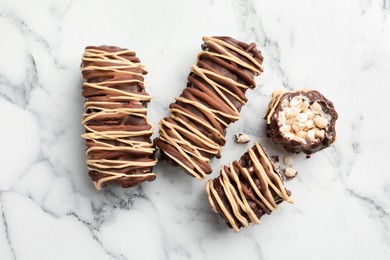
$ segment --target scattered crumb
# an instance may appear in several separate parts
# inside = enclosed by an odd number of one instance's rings
[[[273,164],[278,171],[280,169],[279,156],[275,155],[271,156],[270,157],[270,158]]]
[[[273,164],[278,171],[280,168],[280,163],[278,162],[273,162]]]
[[[236,143],[241,144],[248,143],[250,141],[250,137],[246,134],[244,133],[240,133],[235,135],[235,139]]]
[[[291,179],[295,177],[297,175],[297,171],[294,169],[290,167],[288,167],[284,169],[284,175],[288,178],[286,179]]]
[[[283,157],[283,161],[284,165],[289,166],[291,166],[293,160],[291,156],[290,155],[286,155]]]

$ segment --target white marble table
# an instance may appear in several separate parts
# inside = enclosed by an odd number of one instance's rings
[[[0,259],[273,259],[390,259],[390,172],[389,168],[390,68],[390,0],[268,1],[215,1],[105,1],[101,0],[15,1],[0,0],[0,13]],[[154,98],[149,107],[149,117],[155,128],[160,118],[168,115],[168,106],[184,87],[189,69],[199,51],[202,35],[228,35],[244,41],[255,41],[264,55],[265,73],[257,78],[258,88],[248,94],[249,101],[242,111],[242,118],[228,129],[228,143],[222,150],[222,159],[213,161],[213,177],[217,176],[221,165],[239,157],[255,141],[262,143],[271,154],[284,155],[284,151],[265,138],[263,115],[273,89],[316,88],[333,101],[339,114],[337,126],[338,137],[334,146],[307,159],[302,154],[294,155],[293,165],[300,172],[295,179],[286,183],[293,194],[295,205],[282,204],[274,214],[263,217],[260,225],[245,229],[236,235],[211,209],[204,188],[206,181],[198,181],[186,175],[179,169],[161,163],[155,168],[158,178],[154,182],[128,189],[110,187],[97,192],[87,176],[81,120],[83,100],[81,93],[80,59],[85,45],[111,44],[136,50],[149,72],[146,78],[147,89]],[[248,133],[252,139],[248,145],[234,144],[233,135],[241,131]]]

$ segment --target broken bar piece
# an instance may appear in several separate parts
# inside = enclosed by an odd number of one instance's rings
[[[328,147],[336,140],[336,122],[338,115],[332,102],[325,98],[322,94],[315,90],[304,89],[306,90],[284,91],[277,91],[273,92],[271,101],[265,114],[264,118],[267,122],[267,135],[274,143],[283,145],[288,152],[297,153],[302,152],[309,155]]]
[[[208,195],[209,201],[214,211],[220,215],[235,232],[239,232],[241,227],[248,227],[249,223],[260,224],[260,218],[265,214],[271,214],[281,202],[286,201],[293,204],[293,200],[290,198],[291,192],[285,188],[282,177],[278,170],[274,165],[262,146],[257,143],[250,149],[239,159],[241,160],[232,162],[229,166],[223,166],[219,177],[208,181],[206,188]]]

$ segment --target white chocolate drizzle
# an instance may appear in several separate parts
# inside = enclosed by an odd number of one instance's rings
[[[202,67],[198,66],[198,63],[204,55],[213,56],[251,71],[255,75],[260,75],[263,71],[262,65],[253,57],[245,51],[232,45],[228,42],[212,37],[203,37],[203,41],[209,46],[218,51],[216,52],[206,50],[199,53],[196,64],[192,66],[191,72],[198,76],[213,88],[216,93],[211,98],[221,100],[220,104],[222,109],[213,108],[212,105],[205,105],[198,101],[181,96],[175,99],[179,102],[188,104],[199,110],[208,120],[203,119],[192,113],[174,107],[170,109],[170,118],[179,123],[180,125],[169,122],[166,118],[162,119],[159,124],[159,128],[160,140],[165,142],[176,148],[178,152],[192,167],[192,168],[168,151],[164,150],[164,153],[178,164],[185,168],[189,173],[198,179],[202,179],[206,176],[206,172],[199,166],[195,159],[208,163],[210,159],[202,154],[206,153],[214,156],[220,153],[221,146],[211,138],[202,133],[202,131],[192,123],[185,122],[181,117],[188,119],[211,132],[225,142],[225,138],[221,126],[227,127],[229,123],[238,120],[240,117],[239,111],[229,99],[227,94],[242,104],[247,101],[232,91],[227,86],[220,83],[216,80],[227,82],[236,88],[247,89],[253,87],[241,83]],[[189,136],[201,145],[196,145],[183,135]],[[247,61],[240,59],[237,54],[245,58]],[[236,52],[235,56],[232,52]]]
[[[150,101],[151,97],[146,93],[138,94],[140,93],[125,91],[111,87],[120,84],[137,84],[143,86],[143,72],[146,72],[143,64],[132,62],[120,55],[134,55],[135,53],[129,50],[121,50],[114,52],[108,52],[103,50],[92,48],[86,48],[85,52],[82,58],[83,62],[103,63],[111,65],[101,66],[85,66],[80,69],[83,71],[101,71],[114,72],[121,76],[117,78],[112,78],[96,83],[83,82],[84,88],[89,88],[106,91],[109,102],[91,101],[87,99],[84,105],[83,121],[82,122],[86,130],[82,137],[93,142],[86,151],[88,170],[98,172],[104,176],[93,182],[97,190],[101,190],[103,184],[121,178],[154,178],[156,173],[126,174],[119,171],[129,167],[145,168],[143,167],[152,167],[158,162],[155,158],[143,161],[136,160],[104,159],[91,159],[91,153],[98,151],[114,152],[143,153],[150,157],[154,154],[155,148],[151,142],[134,140],[132,137],[139,137],[153,134],[153,129],[146,117],[146,108],[142,106],[142,102]],[[103,131],[99,130],[99,126],[87,124],[92,120],[120,115],[125,115],[138,117],[145,120],[148,130],[132,131],[115,129],[119,125],[112,125],[113,130]],[[119,142],[120,145],[114,145],[104,141],[109,140]],[[142,80],[134,79],[129,75],[136,76]],[[126,106],[122,103],[126,102]]]
[[[247,168],[241,167],[237,173],[234,163],[230,163],[227,172],[223,166],[220,175],[218,178],[231,209],[232,215],[215,188],[213,180],[208,180],[206,187],[209,201],[214,211],[218,213],[219,209],[222,211],[219,213],[224,215],[235,232],[239,232],[240,228],[237,221],[245,227],[249,225],[248,217],[251,223],[260,224],[260,219],[249,205],[248,201],[249,197],[244,193],[242,180],[244,179],[248,182],[254,193],[253,195],[265,205],[270,211],[274,211],[277,207],[277,202],[271,192],[276,194],[283,200],[293,204],[293,201],[287,193],[279,173],[275,170],[262,147],[256,143],[254,147],[248,149],[249,157],[253,164],[253,168],[254,177],[258,179],[262,185],[261,189],[256,185],[254,179],[250,174]],[[260,157],[264,160],[266,164],[260,163]],[[270,177],[267,173],[267,169],[270,174]],[[257,151],[259,157],[255,155]]]

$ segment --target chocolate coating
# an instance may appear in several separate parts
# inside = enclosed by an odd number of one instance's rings
[[[141,182],[154,180],[156,176],[152,171],[157,161],[154,157],[155,150],[150,138],[153,130],[146,117],[146,106],[151,98],[144,88],[143,77],[147,73],[134,51],[112,46],[87,46],[82,61],[81,68],[84,82],[82,94],[85,98],[85,110],[83,120],[86,132],[83,136],[86,140],[89,175],[94,183],[97,189],[113,183],[118,184],[125,188],[134,186]]]
[[[188,78],[187,86],[175,103],[170,105],[170,116],[160,120],[159,130],[160,136],[153,141],[161,152],[161,158],[175,165],[181,164],[194,178],[202,179],[212,171],[208,161],[213,157],[220,158],[220,146],[225,145],[226,126],[238,119],[241,108],[247,100],[245,93],[247,89],[255,87],[254,76],[260,74],[263,70],[261,66],[263,58],[254,43],[249,44],[241,42],[229,37],[204,37],[203,51],[198,56],[197,63],[193,66]]]
[[[338,115],[332,102],[325,98],[322,94],[315,90],[296,90],[298,91],[286,92],[275,92],[265,115],[264,119],[269,119],[266,126],[267,136],[273,140],[276,144],[281,144],[288,152],[297,153],[302,152],[309,155],[328,147],[336,140],[336,131],[335,126]],[[290,100],[294,97],[302,95],[308,98],[310,105],[311,105],[316,101],[325,113],[331,116],[330,120],[325,130],[325,135],[323,139],[317,139],[307,142],[303,142],[285,137],[281,132],[278,117],[279,112],[283,111],[282,104],[283,100],[287,99]],[[276,98],[280,102],[275,103]],[[274,105],[274,109],[270,108]]]
[[[215,212],[219,213],[221,217],[225,220],[228,226],[238,232],[241,227],[247,227],[249,223],[260,224],[260,218],[265,214],[271,214],[277,207],[277,205],[286,200],[290,203],[294,203],[290,197],[291,192],[284,187],[282,177],[261,145],[256,144],[246,152],[240,159],[241,160],[232,162],[229,166],[223,166],[220,176],[208,182],[206,187],[209,197],[210,204]]]

